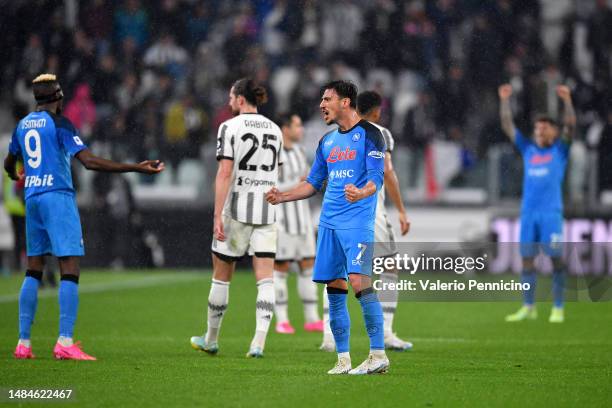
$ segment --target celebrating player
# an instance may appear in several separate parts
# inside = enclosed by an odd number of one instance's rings
[[[575,131],[576,119],[569,88],[562,85],[557,88],[557,93],[564,106],[563,128],[559,138],[559,130],[555,121],[550,117],[542,116],[536,119],[534,127],[534,141],[526,137],[514,126],[510,104],[510,98],[512,94],[512,87],[506,84],[499,87],[501,125],[504,132],[516,146],[522,155],[524,167],[523,194],[521,212],[520,247],[523,263],[522,282],[530,284],[530,289],[524,291],[523,305],[516,313],[506,316],[506,321],[511,322],[537,318],[537,312],[534,304],[536,280],[534,259],[541,248],[553,261],[553,306],[548,322],[560,323],[564,321],[563,297],[564,291],[564,268],[561,258],[561,243],[563,236],[563,196],[562,192],[563,180],[568,158],[570,144]]]
[[[94,156],[81,140],[77,131],[67,118],[61,116],[63,104],[63,92],[55,75],[43,74],[33,79],[32,86],[37,108],[18,123],[13,133],[4,167],[9,176],[15,181],[25,176],[26,225],[27,249],[27,270],[19,298],[19,340],[14,354],[17,359],[34,358],[31,343],[31,330],[37,307],[37,292],[42,279],[45,255],[50,254],[58,258],[61,276],[59,288],[59,337],[53,351],[55,359],[92,360],[96,359],[83,352],[78,344],[72,341],[78,306],[79,258],[84,255],[82,232],[71,175],[70,158],[75,156],[87,169],[108,172],[137,172],[149,174],[160,173],[164,168],[164,164],[158,161],[144,161],[138,164],[117,163]],[[19,160],[23,160],[25,175],[18,175],[16,166]]]
[[[275,299],[273,279],[273,268],[277,239],[274,208],[265,200],[265,192],[278,183],[278,167],[281,163],[282,135],[278,126],[265,116],[258,114],[257,107],[267,102],[267,91],[250,79],[244,78],[234,83],[229,94],[229,105],[235,117],[220,125],[217,142],[217,160],[219,161],[215,184],[214,225],[212,249],[213,267],[213,276],[208,302],[207,330],[205,335],[191,337],[192,348],[214,354],[218,353],[218,337],[223,317],[228,305],[229,287],[237,260],[248,252],[253,256],[253,265],[258,291],[256,302],[256,331],[246,357],[262,357],[269,326],[273,315]]]
[[[299,267],[297,283],[298,292],[303,304],[305,322],[304,329],[311,332],[323,332],[323,322],[320,318],[318,312],[317,286],[312,280],[315,251],[314,230],[308,201],[304,200],[280,204],[277,208],[277,226],[278,234],[276,260],[274,266],[274,280],[276,300],[275,306],[276,326],[276,332],[286,334],[294,334],[295,330],[290,323],[288,316],[288,299],[287,276],[291,262],[297,262]],[[307,174],[309,167],[305,154],[299,143],[303,137],[303,127],[301,119],[298,115],[290,113],[282,115],[278,123],[281,127],[283,138],[283,156],[284,164],[279,170],[279,177],[278,188],[284,190],[295,186],[304,179]]]
[[[370,266],[367,251],[374,239],[374,224],[376,211],[377,193],[383,184],[385,143],[381,132],[373,125],[359,117],[356,111],[357,87],[348,81],[333,81],[323,87],[320,108],[327,125],[334,123],[340,127],[328,133],[320,140],[313,165],[307,179],[289,191],[282,192],[273,187],[267,194],[268,201],[274,204],[304,199],[313,196],[327,182],[320,219],[313,281],[327,284],[329,304],[330,323],[338,351],[338,363],[327,373],[332,374],[369,374],[386,372],[390,364],[384,349],[384,330],[382,307],[371,285]],[[347,278],[360,302],[370,343],[370,356],[355,369],[351,369],[349,346],[350,323],[347,305],[348,286]]]

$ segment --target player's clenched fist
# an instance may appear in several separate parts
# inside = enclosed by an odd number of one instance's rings
[[[275,187],[266,193],[265,198],[269,203],[275,205],[281,202],[281,192]]]
[[[159,160],[146,160],[139,163],[138,166],[139,172],[146,174],[155,174],[159,173],[165,169],[165,164]]]
[[[501,85],[498,89],[498,94],[500,98],[500,99],[505,100],[509,98],[512,94],[512,86],[508,84],[503,84],[505,85]]]
[[[346,185],[345,186],[345,196],[348,201],[352,203],[358,201],[362,198],[363,198],[362,194],[362,190],[356,187],[356,186],[352,184],[348,184]]]
[[[557,94],[562,100],[567,101],[571,99],[571,91],[569,87],[565,85],[559,85],[556,90],[557,90]]]

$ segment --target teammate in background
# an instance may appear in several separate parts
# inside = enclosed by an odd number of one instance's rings
[[[96,360],[81,350],[78,343],[72,341],[78,306],[79,258],[84,255],[82,233],[70,168],[70,158],[74,156],[89,170],[112,172],[137,172],[149,174],[160,173],[164,168],[164,164],[158,161],[144,161],[139,164],[127,164],[114,162],[94,156],[81,139],[70,121],[61,115],[63,104],[63,92],[55,75],[43,74],[33,80],[32,86],[37,105],[36,111],[29,114],[18,123],[13,133],[4,167],[10,178],[17,181],[25,176],[25,189],[27,244],[27,272],[21,289],[19,301],[19,340],[14,354],[17,359],[34,358],[31,343],[31,327],[36,313],[38,288],[42,278],[45,254],[51,254],[58,258],[61,276],[59,288],[59,337],[53,351],[55,359]],[[17,172],[17,161],[23,161],[25,174],[20,176]]]
[[[253,257],[253,265],[258,291],[256,302],[256,331],[246,357],[262,357],[268,331],[273,314],[275,299],[273,277],[273,270],[277,241],[277,232],[275,222],[275,209],[265,200],[265,192],[278,183],[278,168],[282,163],[282,135],[278,126],[265,116],[258,114],[258,108],[268,100],[266,90],[250,79],[244,78],[234,83],[229,93],[229,105],[235,117],[221,124],[218,134],[217,149],[218,170],[215,183],[214,226],[212,247],[213,275],[208,304],[207,330],[203,336],[193,336],[190,343],[194,349],[213,354],[218,353],[218,337],[223,317],[228,305],[229,286],[235,269],[236,261],[249,252]]]
[[[506,84],[499,87],[501,125],[504,132],[515,145],[522,155],[524,167],[523,194],[521,212],[520,248],[523,263],[522,282],[530,284],[530,289],[523,292],[523,305],[516,313],[506,316],[506,321],[512,322],[538,318],[534,303],[535,299],[536,273],[534,265],[534,258],[541,249],[553,260],[553,306],[549,319],[550,323],[560,323],[564,321],[563,299],[565,274],[561,256],[561,246],[563,238],[563,181],[571,142],[576,128],[576,117],[572,102],[570,89],[564,85],[557,87],[557,93],[564,105],[563,128],[559,136],[559,129],[555,121],[551,118],[543,116],[536,119],[534,126],[534,141],[526,137],[514,126],[510,104],[510,98],[512,94],[512,87]]]
[[[296,262],[299,267],[297,282],[298,293],[302,301],[305,321],[304,330],[312,332],[323,332],[323,322],[320,318],[318,311],[317,286],[312,280],[313,268],[315,256],[315,235],[308,201],[299,201],[280,204],[277,208],[277,227],[278,233],[276,259],[274,266],[274,280],[276,300],[275,306],[276,326],[276,332],[286,334],[294,334],[295,330],[290,323],[288,316],[288,299],[287,276],[291,263]],[[283,138],[283,154],[284,164],[279,170],[278,189],[286,190],[299,184],[308,175],[309,165],[305,154],[299,143],[303,137],[304,130],[301,119],[298,115],[290,113],[280,116],[278,123],[281,127]]]
[[[361,119],[356,112],[357,87],[348,81],[333,81],[323,87],[320,108],[325,122],[329,125],[335,122],[339,127],[323,136],[319,143],[312,168],[307,179],[289,191],[282,192],[273,187],[267,194],[268,201],[274,204],[304,199],[312,196],[327,183],[321,212],[313,280],[327,285],[331,326],[338,355],[338,363],[328,374],[369,374],[386,372],[390,364],[384,350],[384,325],[381,305],[371,285],[371,260],[367,252],[373,241],[377,198],[377,192],[383,185],[385,143],[381,132],[373,125]],[[348,279],[361,306],[370,343],[370,355],[358,368],[352,369],[349,348],[350,322],[347,305]]]

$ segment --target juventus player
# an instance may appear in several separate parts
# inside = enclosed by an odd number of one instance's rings
[[[357,100],[357,109],[360,116],[374,125],[380,130],[385,140],[387,148],[385,155],[384,182],[385,188],[379,190],[375,224],[375,239],[376,245],[375,256],[380,257],[394,256],[396,253],[394,232],[387,216],[385,206],[385,190],[387,191],[399,214],[400,234],[405,235],[409,232],[410,226],[402,200],[397,176],[394,170],[391,156],[394,146],[394,140],[389,130],[379,125],[382,100],[380,95],[374,91],[366,91],[359,94]],[[396,291],[387,291],[381,298],[384,320],[384,338],[385,348],[393,350],[403,351],[412,349],[412,343],[400,339],[392,330],[393,319],[398,303]],[[328,322],[328,301],[324,293],[324,309],[325,327],[323,341],[320,349],[331,352],[335,350],[334,340]],[[381,279],[385,282],[389,283],[398,281],[397,271],[383,273]]]
[[[275,314],[276,318],[276,332],[286,334],[294,334],[295,330],[288,319],[288,299],[287,276],[291,262],[298,262],[299,272],[297,282],[298,293],[303,303],[305,323],[304,330],[312,332],[323,332],[323,322],[319,316],[316,284],[312,280],[315,251],[314,229],[308,201],[301,200],[292,202],[280,203],[277,208],[277,221],[278,237],[276,258],[274,268],[274,280],[276,300]],[[309,166],[305,154],[299,143],[302,139],[304,130],[301,119],[298,115],[290,113],[280,116],[278,123],[281,127],[283,138],[283,157],[284,163],[279,172],[279,178],[278,189],[287,190],[302,182],[308,174]]]
[[[244,78],[234,83],[229,94],[229,105],[235,117],[221,124],[218,134],[217,149],[218,170],[215,181],[214,234],[212,246],[213,276],[208,302],[208,326],[205,335],[191,337],[191,344],[194,349],[213,354],[218,352],[218,336],[223,316],[227,308],[229,288],[236,261],[248,252],[253,256],[253,266],[257,283],[256,316],[256,331],[246,357],[262,357],[267,334],[273,314],[275,299],[273,280],[273,267],[277,237],[274,208],[265,200],[265,192],[276,185],[278,178],[278,167],[281,163],[282,137],[279,127],[265,116],[258,114],[257,107],[267,102],[267,91],[250,79]]]

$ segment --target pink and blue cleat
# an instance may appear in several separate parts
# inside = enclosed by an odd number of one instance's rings
[[[308,332],[323,332],[324,330],[324,321],[322,320],[318,320],[318,321],[306,323],[304,325],[304,330]]]
[[[35,356],[32,352],[32,347],[26,347],[26,346],[22,344],[18,344],[15,350],[14,355],[16,359],[31,359],[35,358]]]
[[[288,320],[284,322],[280,322],[276,324],[276,332],[282,334],[294,334],[295,330]]]
[[[58,342],[55,346],[53,352],[55,358],[59,360],[88,360],[92,361],[97,360],[96,358],[87,354],[81,350],[80,346],[80,342],[76,342],[70,346],[63,346]]]

